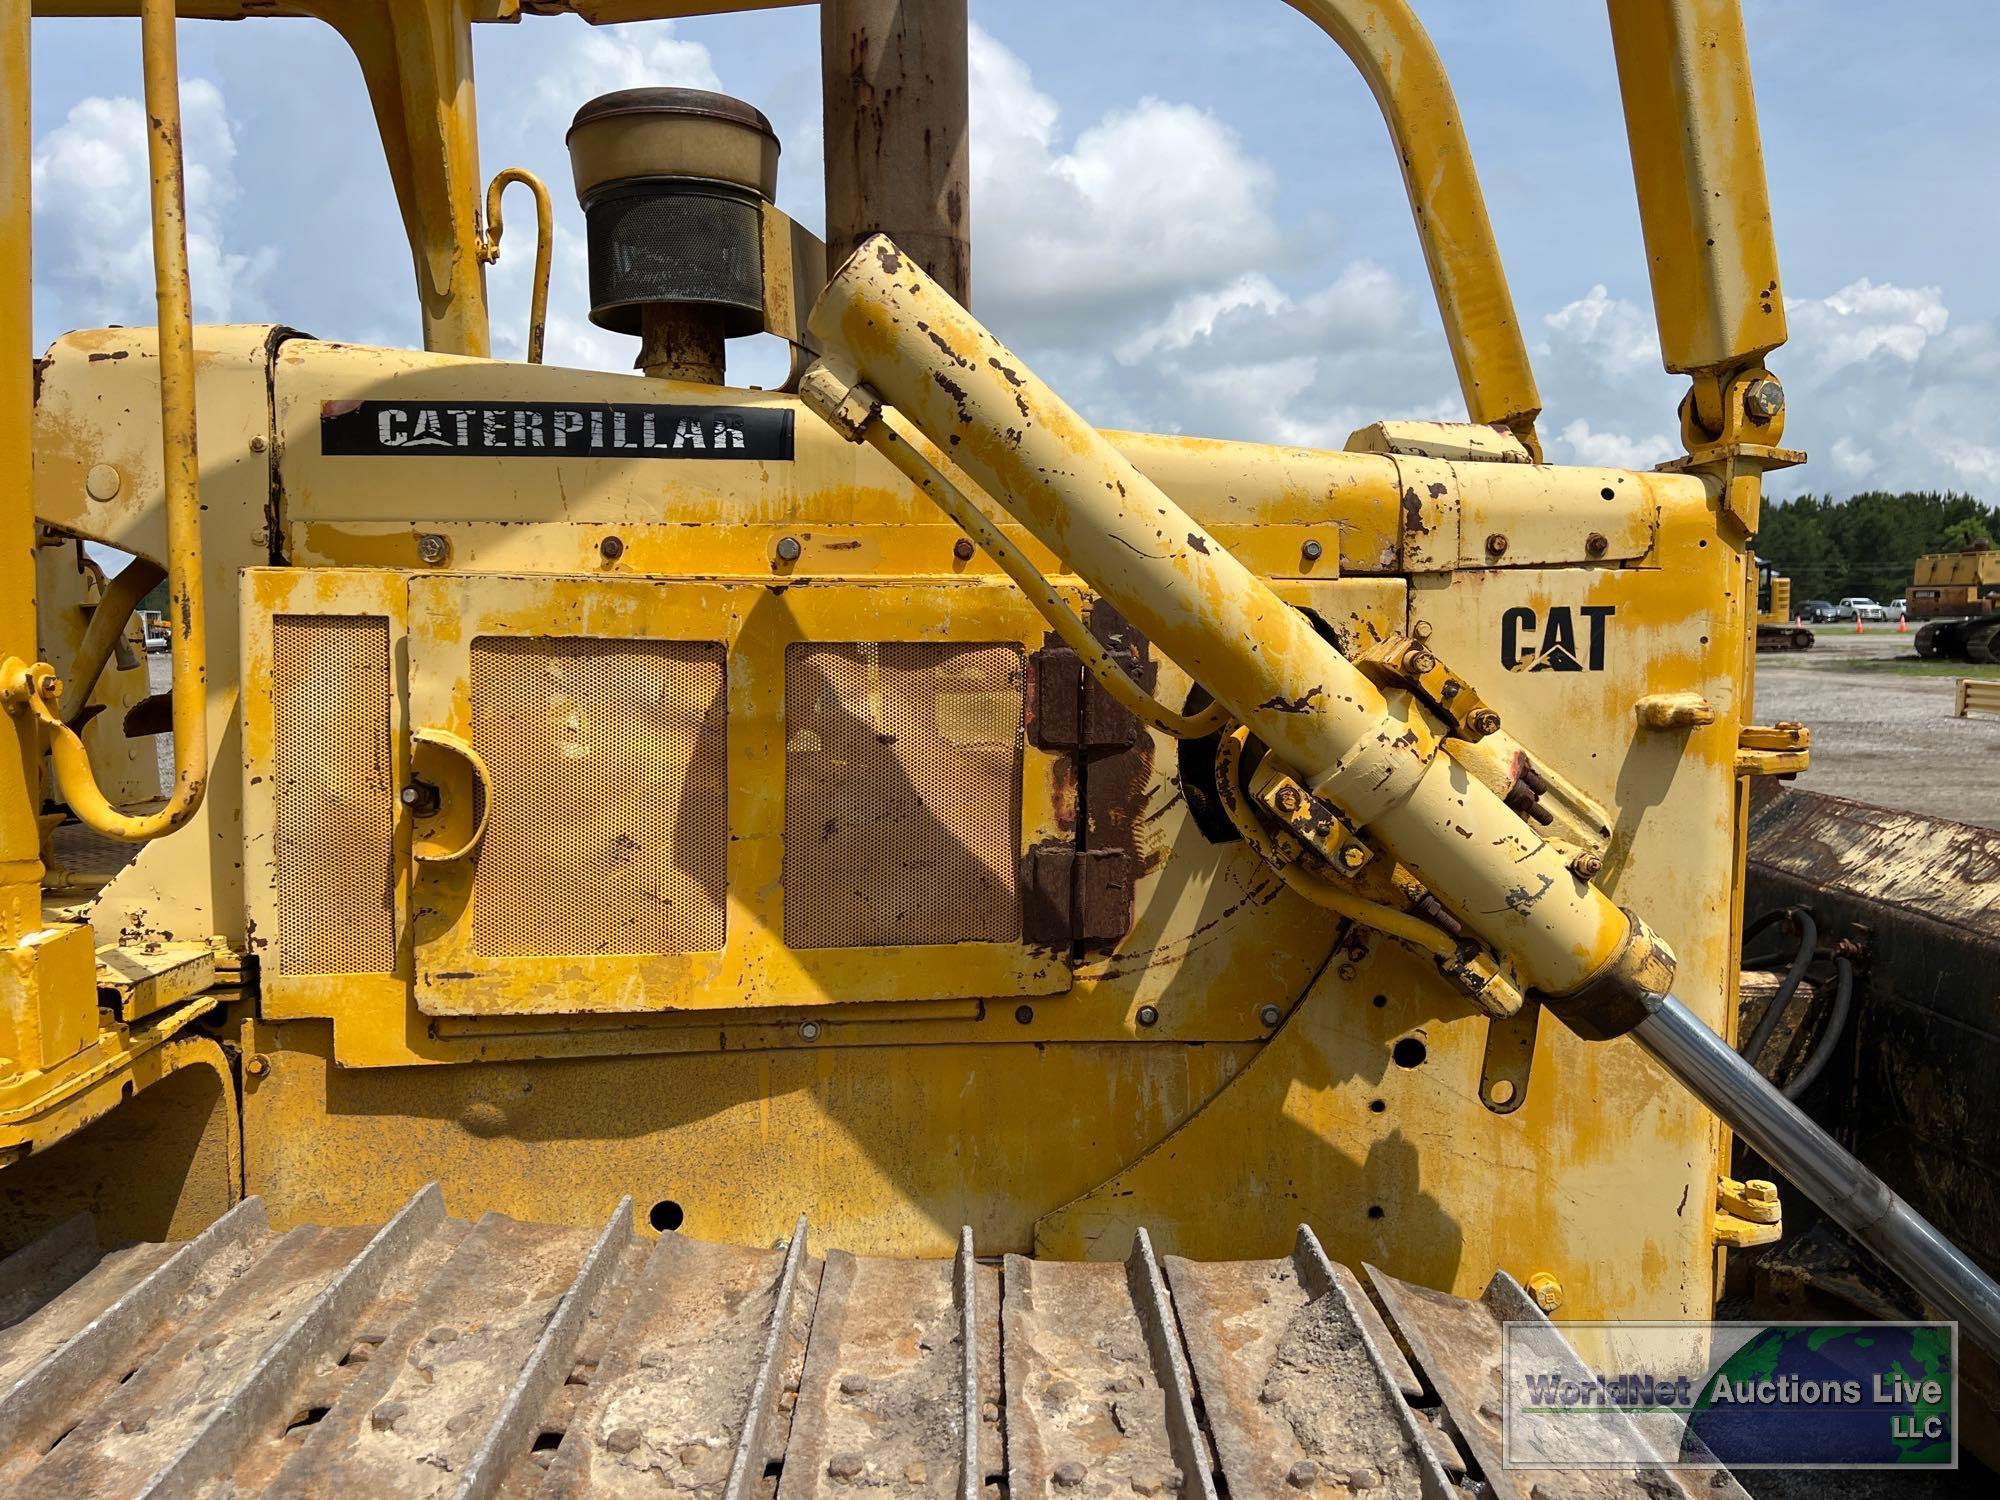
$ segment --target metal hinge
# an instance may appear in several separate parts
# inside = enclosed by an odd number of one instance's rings
[[[1113,944],[1123,938],[1133,922],[1134,874],[1132,858],[1123,850],[1081,850],[1070,845],[1050,843],[1030,849],[1023,864],[1022,910],[1024,939],[1031,944],[1054,947]]]
[[[1741,1181],[1725,1176],[1718,1176],[1712,1233],[1715,1242],[1729,1248],[1742,1248],[1774,1242],[1782,1237],[1782,1206],[1774,1183],[1758,1179]]]
[[[1048,644],[1030,654],[1028,661],[1027,727],[1032,744],[1050,750],[1125,749],[1136,742],[1140,728],[1136,717],[1112,698],[1107,690],[1084,667],[1077,653],[1066,645]]]
[[[1771,726],[1742,726],[1734,761],[1736,774],[1749,776],[1794,775],[1806,770],[1809,764],[1810,730],[1801,723],[1787,721]]]

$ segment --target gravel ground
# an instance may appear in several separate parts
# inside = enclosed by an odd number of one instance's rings
[[[1860,636],[1851,625],[1816,627],[1817,643],[1812,652],[1759,655],[1755,690],[1757,723],[1800,720],[1813,730],[1812,766],[1795,785],[1871,803],[2000,829],[2000,716],[1954,718],[1954,679],[1949,676],[1920,677],[1867,669],[1867,663],[1914,656],[1910,635],[1898,634],[1894,626],[1871,626]],[[1967,667],[1965,675],[1990,675],[1995,669]]]

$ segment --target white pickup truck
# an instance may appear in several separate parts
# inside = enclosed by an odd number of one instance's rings
[[[1839,600],[1835,607],[1835,618],[1841,620],[1872,621],[1883,621],[1889,617],[1880,603],[1864,597],[1849,597]]]

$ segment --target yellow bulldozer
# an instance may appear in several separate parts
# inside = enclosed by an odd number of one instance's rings
[[[1760,476],[1785,463],[1783,390],[1764,362],[1786,327],[1737,0],[1615,0],[1609,11],[1666,368],[1686,376],[1681,457],[1649,473],[1545,463],[1535,381],[1445,73],[1403,0],[1291,0],[1364,75],[1402,165],[1468,420],[1378,420],[1334,452],[1095,429],[971,313],[965,0],[824,0],[827,233],[818,239],[773,206],[778,139],[751,103],[669,87],[580,99],[568,143],[590,240],[589,317],[634,339],[634,374],[545,365],[548,189],[479,167],[469,28],[568,10],[607,25],[770,0],[184,0],[180,18],[316,15],[354,48],[409,233],[425,348],[358,348],[285,327],[191,324],[173,0],[140,0],[158,326],[74,330],[30,359],[29,0],[6,0],[0,35],[0,570],[0,918],[0,1485],[38,1493],[695,1494],[1153,1495],[1743,1493],[1720,1469],[1531,1476],[1507,1464],[1497,1410],[1505,1324],[1711,1317],[1728,1252],[1783,1233],[1778,1192],[1729,1173],[1739,1136],[1985,1348],[2000,1346],[1995,1285],[1734,1052],[1750,787],[1805,764],[1805,732],[1753,721]],[[538,200],[538,288],[526,362],[492,359],[484,282],[509,188]],[[793,350],[781,390],[728,385],[727,342],[761,332]],[[151,680],[136,606],[165,580],[166,682]],[[51,16],[133,12],[132,0],[36,0]]]

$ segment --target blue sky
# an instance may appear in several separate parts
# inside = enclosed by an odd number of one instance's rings
[[[1101,423],[1338,447],[1352,427],[1390,415],[1462,415],[1394,163],[1374,104],[1340,52],[1279,0],[973,0],[975,306],[1079,407]],[[1792,397],[1789,439],[1813,452],[1811,467],[1773,478],[1777,492],[1949,486],[2000,500],[2000,296],[1991,273],[2000,232],[2000,106],[1990,76],[2000,49],[2000,5],[1944,0],[1894,14],[1923,24],[1889,28],[1882,7],[1854,0],[1744,0],[1794,342],[1772,358]],[[1571,0],[1434,0],[1419,7],[1453,77],[1547,405],[1542,427],[1553,459],[1643,465],[1669,455],[1679,383],[1661,374],[1603,6]],[[286,322],[327,337],[414,344],[418,337],[407,252],[356,68],[333,33],[309,20],[182,24],[197,300],[204,318]],[[633,347],[584,323],[581,236],[560,138],[575,107],[596,92],[648,82],[720,87],[762,107],[785,143],[780,202],[804,222],[819,226],[817,17],[798,9],[594,30],[567,16],[476,28],[484,171],[525,164],[549,179],[561,213],[550,359],[621,368]],[[36,39],[37,337],[86,323],[151,321],[136,22],[38,21]],[[491,279],[499,352],[519,354],[529,250],[516,209],[509,252]],[[751,345],[732,359],[732,378],[762,383],[774,366]]]

